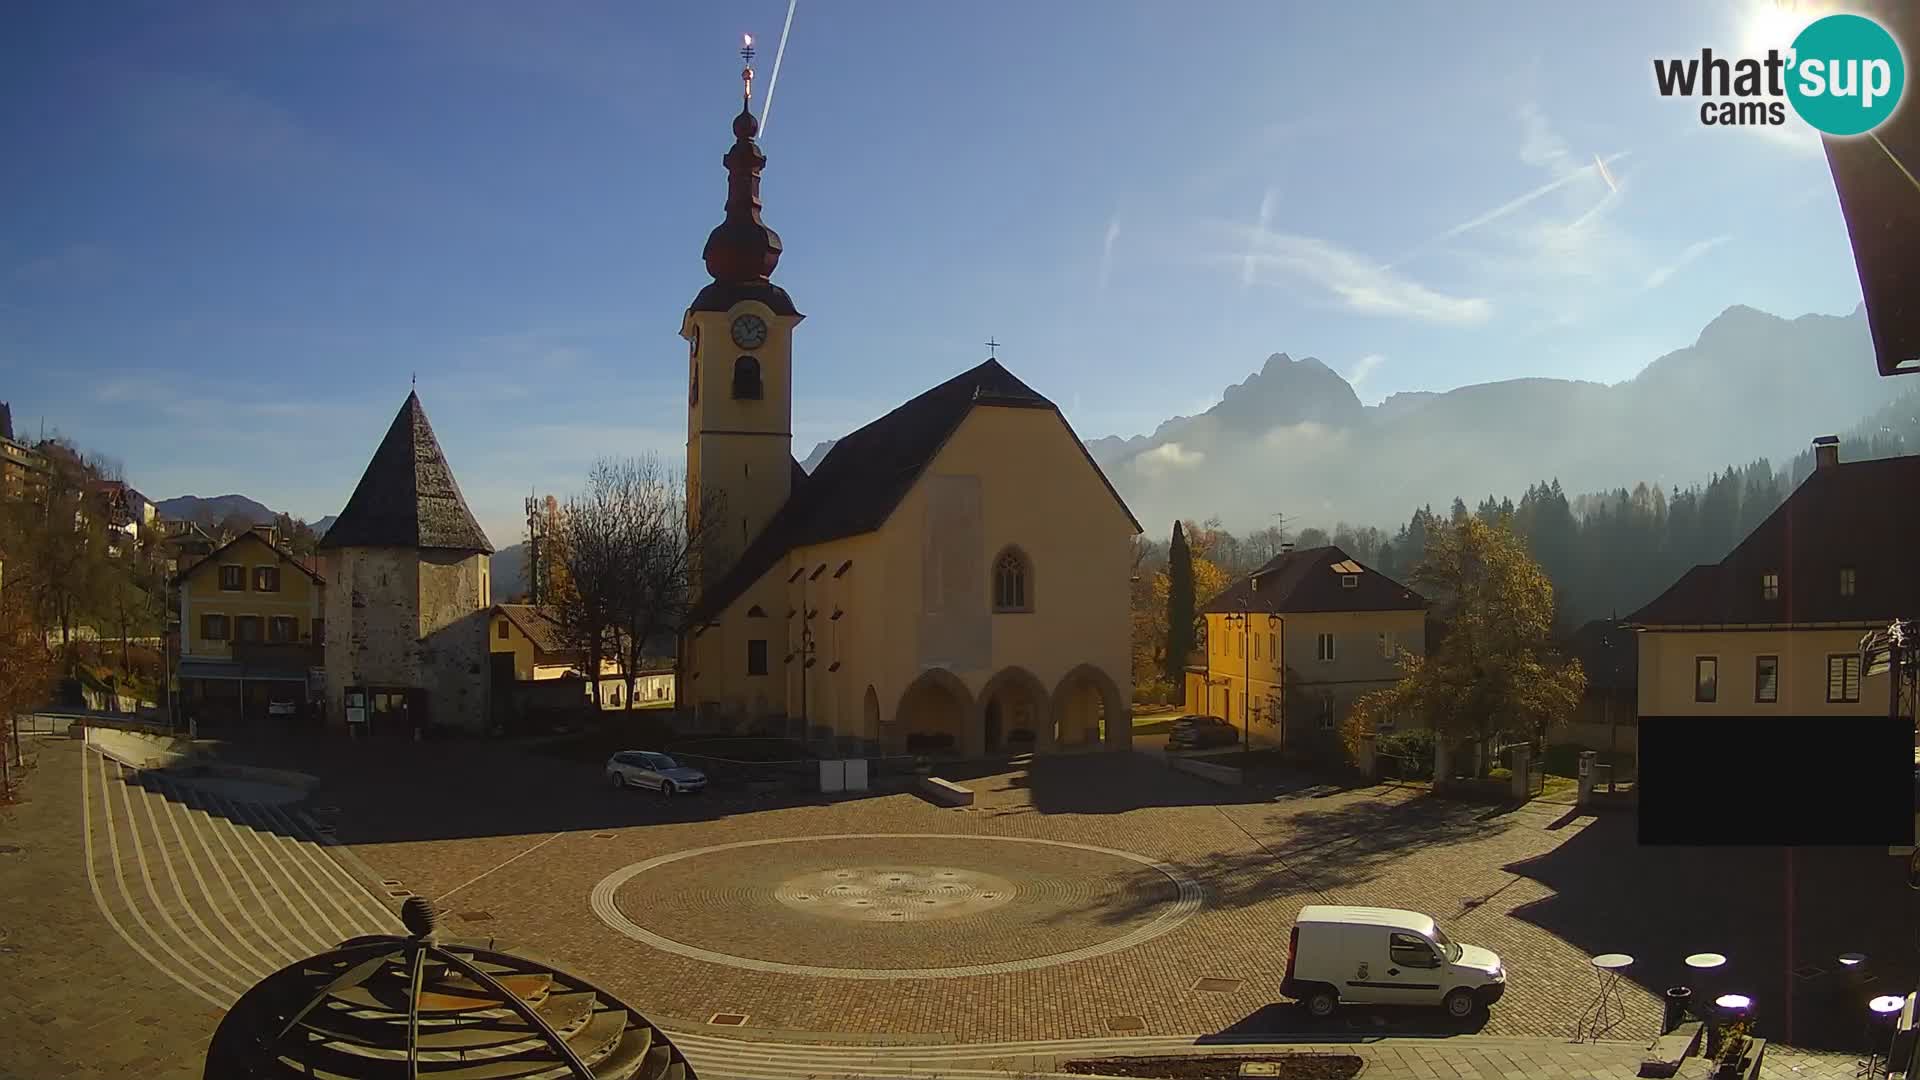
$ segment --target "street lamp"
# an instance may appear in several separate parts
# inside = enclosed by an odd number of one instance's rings
[[[1242,632],[1243,681],[1242,685],[1243,711],[1242,721],[1243,737],[1243,752],[1250,753],[1251,699],[1250,661],[1252,652],[1250,638],[1251,612],[1238,612],[1226,614],[1222,623],[1229,626],[1238,625]],[[1282,626],[1282,621],[1278,615],[1270,613],[1266,616],[1270,629]],[[1268,658],[1278,665],[1278,656]]]

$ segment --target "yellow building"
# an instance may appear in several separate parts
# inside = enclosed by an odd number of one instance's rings
[[[586,657],[567,643],[558,619],[548,607],[526,604],[495,604],[489,640],[496,687],[502,683],[544,681],[571,678],[581,681],[583,696],[593,697],[593,688],[585,682]],[[674,702],[674,677],[671,657],[660,657],[657,661],[643,664],[634,681],[632,691],[635,707]],[[627,681],[621,661],[614,659],[601,660],[599,703],[608,710],[627,707]]]
[[[1829,436],[1815,441],[1816,468],[1797,489],[1720,563],[1696,567],[1628,620],[1638,631],[1638,711],[1641,719],[1687,716],[1887,716],[1890,704],[1888,676],[1862,672],[1861,637],[1920,613],[1920,570],[1914,565],[1913,494],[1920,491],[1920,456],[1840,463],[1837,438]],[[1912,712],[1911,696],[1902,711]]]
[[[704,257],[712,279],[687,310],[681,330],[689,345],[687,477],[690,507],[724,517],[705,524],[722,543],[695,571],[695,605],[680,644],[680,696],[718,724],[764,724],[853,747],[969,754],[1130,742],[1129,579],[1136,522],[1055,405],[991,359],[935,387],[839,441],[809,476],[792,457],[793,332],[802,318],[785,291],[768,280],[782,252],[779,237],[760,220],[758,122],[745,108],[734,122],[725,220],[708,239]]]
[[[180,610],[180,651],[178,667],[181,710],[204,730],[295,726],[314,718],[311,689],[322,666],[325,584],[320,575],[282,546],[272,526],[260,526],[234,538],[182,572],[174,583]]]
[[[1189,675],[1187,709],[1228,720],[1252,743],[1304,750],[1333,748],[1341,720],[1359,695],[1393,685],[1401,676],[1403,654],[1424,655],[1427,601],[1403,585],[1359,563],[1337,547],[1328,546],[1296,551],[1288,550],[1228,588],[1202,609],[1206,624],[1205,665]]]

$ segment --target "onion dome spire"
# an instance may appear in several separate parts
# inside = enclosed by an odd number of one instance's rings
[[[782,248],[779,235],[761,221],[760,180],[767,159],[755,142],[760,123],[752,112],[753,48],[751,35],[744,35],[742,53],[743,108],[732,124],[735,142],[722,160],[728,172],[728,191],[724,221],[711,232],[703,253],[707,270],[717,283],[741,284],[767,281],[778,263]]]

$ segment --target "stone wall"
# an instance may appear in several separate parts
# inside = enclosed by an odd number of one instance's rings
[[[484,607],[486,555],[432,550],[418,553],[418,648],[421,685],[429,691],[429,711],[432,724],[481,730],[489,722],[489,611]]]
[[[419,568],[415,552],[404,549],[349,548],[333,551],[328,563],[330,587],[326,591],[327,640],[325,647],[329,723],[344,723],[344,690],[350,685],[420,686],[417,646],[419,618]]]

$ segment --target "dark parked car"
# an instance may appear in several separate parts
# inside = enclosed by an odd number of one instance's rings
[[[1169,750],[1182,750],[1234,745],[1241,741],[1238,729],[1216,717],[1191,715],[1180,717],[1174,721],[1167,745]]]

